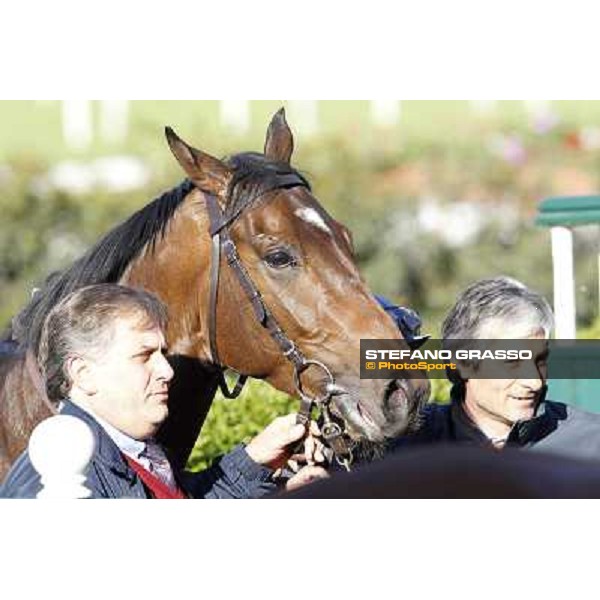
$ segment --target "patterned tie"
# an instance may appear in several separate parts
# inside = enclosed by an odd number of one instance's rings
[[[139,456],[145,458],[148,463],[148,470],[165,484],[170,487],[175,489],[177,487],[171,466],[163,450],[159,444],[154,441],[150,440],[146,442],[146,447]]]

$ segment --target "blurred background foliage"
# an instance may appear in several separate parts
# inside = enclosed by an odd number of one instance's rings
[[[65,131],[65,104],[57,101],[0,102],[0,330],[26,301],[32,289],[52,271],[70,263],[105,232],[165,190],[179,183],[183,175],[164,142],[163,127],[170,124],[188,142],[218,157],[243,150],[262,150],[266,127],[272,114],[284,103],[296,140],[293,164],[309,177],[315,194],[329,212],[351,229],[360,266],[372,290],[421,312],[425,331],[437,337],[441,320],[461,289],[476,278],[501,274],[513,275],[552,299],[552,273],[549,231],[533,226],[538,201],[550,196],[599,193],[600,189],[600,101],[537,102],[402,101],[387,123],[375,118],[369,101],[323,101],[314,105],[311,119],[296,104],[273,101],[249,102],[244,126],[225,124],[221,105],[215,101],[129,101],[119,136],[108,131],[102,102],[91,102],[88,106],[92,134],[83,142]],[[258,381],[236,401],[216,401],[191,460],[195,467],[204,465],[211,457],[257,431],[275,416],[292,408],[294,402]],[[579,336],[598,337],[598,226],[578,228],[575,237],[576,290]],[[436,398],[443,400],[445,391],[436,383]]]

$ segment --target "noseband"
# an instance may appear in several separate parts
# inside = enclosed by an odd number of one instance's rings
[[[301,351],[285,333],[264,301],[258,289],[241,260],[235,243],[231,238],[229,228],[237,219],[248,205],[256,200],[257,196],[229,216],[223,213],[215,196],[204,191],[210,221],[211,253],[209,318],[209,337],[212,362],[219,367],[218,380],[220,389],[226,398],[236,398],[243,389],[247,376],[240,374],[232,391],[228,388],[217,349],[217,302],[219,282],[221,250],[254,311],[255,317],[262,327],[266,329],[279,348],[284,357],[291,362],[294,370],[294,383],[300,399],[300,408],[297,420],[299,424],[307,425],[311,421],[313,405],[319,407],[322,419],[321,432],[325,445],[331,449],[337,461],[349,471],[352,460],[352,453],[348,440],[339,424],[332,419],[329,406],[334,396],[343,393],[343,389],[336,385],[334,376],[326,365],[316,359],[307,359]],[[322,370],[327,382],[322,396],[312,396],[304,390],[301,377],[310,367]],[[280,176],[276,187],[263,191],[260,195],[279,188],[306,187],[298,175],[290,174]]]

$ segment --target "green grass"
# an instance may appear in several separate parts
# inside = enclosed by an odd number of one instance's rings
[[[225,453],[241,442],[247,442],[278,416],[299,411],[299,402],[286,394],[275,389],[265,382],[257,380],[249,380],[238,398],[234,399],[225,399],[219,390],[216,396],[199,438],[191,454],[188,465],[191,470],[201,470],[209,465],[214,458]]]

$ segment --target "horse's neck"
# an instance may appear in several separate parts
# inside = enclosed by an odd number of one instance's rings
[[[120,283],[143,288],[154,293],[167,305],[169,314],[168,341],[171,353],[204,359],[210,355],[208,336],[207,307],[209,291],[210,241],[208,237],[208,218],[204,211],[198,208],[200,191],[191,193],[172,218],[162,240],[158,241],[133,261],[122,277]]]
[[[210,407],[217,388],[215,373],[204,361],[209,354],[208,343],[208,331],[205,310],[201,307],[199,298],[208,298],[208,276],[210,247],[207,216],[204,211],[197,209],[201,199],[195,191],[185,201],[174,216],[163,239],[155,245],[153,251],[148,251],[135,260],[122,278],[121,283],[143,288],[156,294],[167,305],[169,314],[168,343],[175,374],[170,390],[169,415],[158,435],[159,441],[165,446],[171,460],[179,469],[184,466],[195,443]]]

